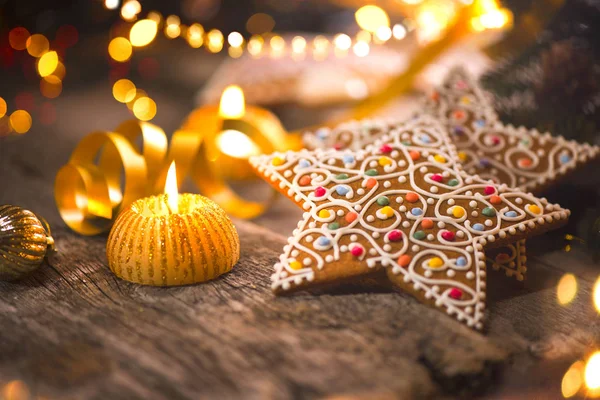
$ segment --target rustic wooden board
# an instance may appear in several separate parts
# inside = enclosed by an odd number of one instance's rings
[[[522,284],[493,272],[489,273],[487,330],[481,335],[439,312],[421,305],[411,298],[372,285],[340,288],[315,295],[307,293],[276,299],[269,290],[270,271],[301,212],[281,198],[266,215],[253,222],[235,221],[243,244],[240,262],[232,272],[208,284],[176,288],[141,287],[115,278],[106,266],[105,249],[106,236],[87,238],[70,232],[59,218],[54,205],[52,184],[56,171],[65,161],[79,138],[95,128],[116,126],[123,116],[117,113],[108,119],[93,118],[97,110],[73,106],[83,99],[99,105],[103,98],[93,87],[77,96],[57,99],[62,120],[54,129],[35,129],[19,138],[0,138],[0,204],[19,204],[45,216],[53,226],[59,252],[34,274],[19,283],[0,283],[0,385],[15,379],[22,380],[32,392],[50,399],[186,399],[209,398],[293,399],[314,398],[466,398],[481,394],[488,398],[560,398],[560,379],[572,361],[586,353],[599,339],[600,325],[591,301],[591,287],[599,272],[590,255],[577,246],[571,253],[548,249],[549,237],[531,241],[528,282]],[[557,305],[555,285],[566,270],[578,275],[579,291],[577,299],[567,307]],[[157,97],[169,116],[167,126],[183,118],[172,99]],[[81,120],[86,121],[86,130],[81,130]]]

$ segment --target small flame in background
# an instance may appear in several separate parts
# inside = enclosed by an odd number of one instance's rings
[[[23,381],[19,380],[13,380],[1,386],[0,393],[0,400],[28,400],[33,399],[30,392],[28,387]],[[42,399],[38,397],[37,399]]]

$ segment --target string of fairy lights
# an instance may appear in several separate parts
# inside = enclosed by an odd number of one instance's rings
[[[103,0],[104,8],[118,11],[125,27],[114,31],[106,49],[114,69],[114,64],[126,65],[132,59],[134,52],[150,45],[161,32],[168,40],[183,39],[192,49],[201,49],[214,54],[226,51],[231,58],[238,58],[246,53],[252,58],[270,57],[275,58],[290,57],[294,60],[312,59],[322,61],[331,57],[342,58],[352,54],[358,57],[367,57],[374,46],[405,39],[409,32],[415,31],[415,37],[420,44],[438,40],[455,18],[461,7],[473,8],[471,23],[474,32],[505,27],[513,21],[509,10],[500,7],[499,0],[399,0],[410,6],[410,14],[400,22],[392,24],[389,14],[380,7],[372,4],[360,7],[354,14],[358,28],[356,34],[339,33],[327,36],[323,35],[310,36],[298,35],[288,37],[272,32],[276,22],[270,15],[263,13],[252,14],[246,24],[246,36],[239,31],[223,32],[218,29],[209,29],[197,22],[183,24],[179,16],[171,15],[164,17],[157,11],[150,11],[142,16],[142,4],[137,0]],[[36,60],[36,71],[40,81],[40,92],[44,98],[50,100],[61,95],[66,69],[64,63],[65,50],[77,42],[77,30],[71,26],[63,26],[57,31],[55,40],[51,42],[42,34],[31,34],[23,27],[13,28],[9,33],[9,43],[14,51],[25,51]],[[145,121],[153,119],[157,112],[156,102],[142,88],[138,88],[131,80],[118,76],[122,79],[113,79],[112,91],[114,99],[126,105],[136,118]],[[8,103],[0,96],[0,134],[5,131],[20,134],[28,132],[33,121],[27,105],[32,102],[30,93],[14,100],[16,108],[7,119]],[[44,124],[52,123],[55,118],[54,106],[47,100],[40,108],[40,121]]]

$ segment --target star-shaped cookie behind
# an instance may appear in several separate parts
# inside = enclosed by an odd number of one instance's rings
[[[442,126],[432,118],[422,117],[396,126],[381,142],[358,151],[321,150],[280,153],[252,158],[251,163],[260,175],[269,180],[282,192],[302,206],[306,211],[284,250],[272,276],[272,288],[278,294],[359,277],[383,270],[392,284],[428,304],[441,308],[469,326],[480,328],[485,308],[485,258],[483,250],[508,244],[565,224],[570,212],[527,193],[468,175],[457,161],[456,150]]]

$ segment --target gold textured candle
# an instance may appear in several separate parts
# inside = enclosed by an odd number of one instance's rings
[[[169,286],[191,284],[207,281],[231,270],[239,259],[240,247],[238,234],[232,222],[223,210],[217,204],[205,197],[195,194],[177,194],[174,163],[170,169],[166,187],[166,194],[144,198],[136,201],[119,215],[110,233],[107,244],[107,255],[109,266],[118,277],[135,283],[158,286]]]

